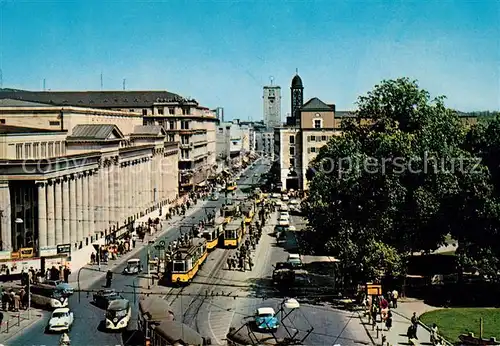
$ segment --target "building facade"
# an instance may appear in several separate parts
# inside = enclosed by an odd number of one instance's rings
[[[263,115],[264,125],[269,129],[281,126],[281,90],[280,86],[275,86],[272,85],[268,86],[263,86]]]
[[[96,91],[74,92],[57,92],[51,91],[35,92],[20,90],[0,89],[0,99],[20,100],[62,106],[72,106],[128,112],[142,114],[142,125],[159,125],[165,128],[167,141],[180,143],[179,158],[179,183],[181,192],[191,191],[198,185],[203,185],[216,166],[216,132],[217,114],[207,108],[200,106],[196,100],[184,98],[176,94],[165,91]],[[56,129],[60,125],[51,125],[51,129]]]
[[[16,251],[22,248],[34,248],[36,253],[53,252],[59,244],[71,247],[72,262],[87,263],[93,248],[91,244],[95,242],[103,243],[106,236],[115,237],[125,233],[138,218],[161,208],[168,208],[179,196],[177,180],[178,174],[178,142],[168,141],[166,131],[160,126],[144,126],[142,113],[68,106],[66,107],[3,99],[0,106],[0,177],[1,245],[2,251]]]
[[[334,104],[328,104],[316,97],[312,98],[304,104],[304,86],[298,74],[293,77],[291,85],[291,113],[287,120],[286,125],[274,129],[274,141],[275,163],[279,169],[279,180],[278,185],[283,189],[309,190],[309,183],[306,174],[311,162],[317,155],[322,147],[333,137],[341,134],[341,124],[343,120],[354,116],[354,112],[346,111],[337,111]],[[465,116],[459,112],[459,116],[467,124],[476,123],[476,118]],[[369,119],[362,119],[361,122],[369,122]]]

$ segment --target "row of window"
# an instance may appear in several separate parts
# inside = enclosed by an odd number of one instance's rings
[[[66,143],[62,141],[55,142],[51,142],[29,143],[22,143],[16,144],[16,159],[37,159],[42,158],[64,156],[66,153]]]

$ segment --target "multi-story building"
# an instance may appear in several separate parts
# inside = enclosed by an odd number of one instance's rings
[[[217,118],[215,113],[199,105],[195,99],[186,99],[176,94],[165,91],[110,91],[58,92],[52,91],[34,92],[21,90],[3,89],[0,92],[0,99],[6,98],[64,106],[87,107],[136,113],[140,113],[143,117],[143,125],[159,125],[164,127],[169,142],[180,142],[181,150],[179,150],[179,185],[182,192],[189,191],[198,185],[202,185],[216,165],[216,126]]]
[[[22,248],[32,248],[40,256],[56,255],[59,246],[70,249],[72,266],[77,268],[88,261],[94,243],[104,243],[106,237],[116,237],[126,232],[137,218],[153,212],[159,215],[162,208],[168,208],[178,197],[178,142],[168,140],[166,131],[159,125],[144,126],[142,112],[123,111],[71,106],[60,106],[9,99],[1,99],[0,104],[0,233],[1,250],[15,252]]]
[[[315,96],[304,104],[304,88],[301,78],[296,74],[293,79],[291,85],[291,115],[287,119],[286,125],[274,129],[274,150],[276,157],[275,163],[279,168],[279,184],[282,189],[291,189],[308,190],[309,183],[306,176],[310,163],[316,156],[320,150],[333,136],[341,134],[341,124],[344,119],[354,116],[354,112],[346,111],[337,111],[334,104],[327,104]],[[475,119],[458,114],[467,124],[474,123]]]
[[[270,129],[281,126],[281,90],[280,86],[275,86],[271,84],[270,86],[263,86],[263,117],[265,126]]]
[[[219,165],[225,166],[229,166],[230,158],[230,149],[231,127],[232,123],[226,123],[222,122],[217,125],[216,146],[216,150],[217,160],[219,163]]]

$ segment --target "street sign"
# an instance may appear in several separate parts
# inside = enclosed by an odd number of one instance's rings
[[[165,246],[165,241],[163,240],[162,239],[159,243],[160,246],[163,247]]]
[[[71,254],[71,244],[60,244],[62,245],[57,245],[57,254]]]

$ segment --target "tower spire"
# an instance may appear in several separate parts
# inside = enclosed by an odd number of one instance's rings
[[[296,75],[298,75],[298,68],[296,68]]]

